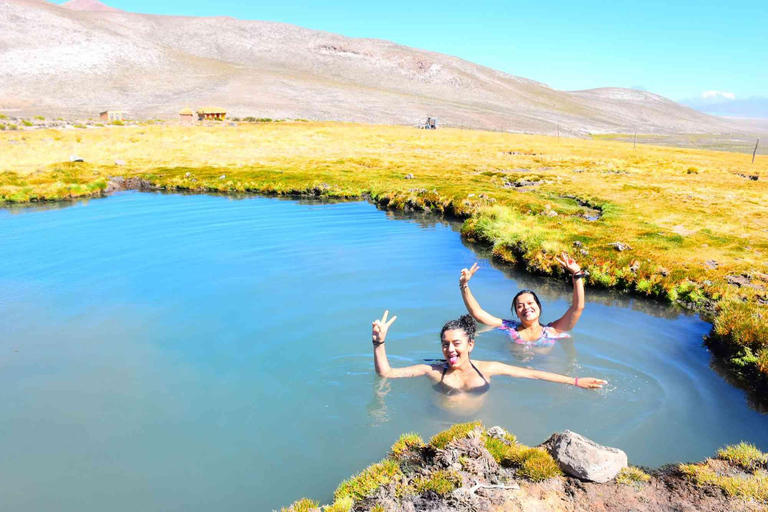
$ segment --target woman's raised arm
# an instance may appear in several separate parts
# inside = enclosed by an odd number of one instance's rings
[[[473,296],[469,288],[468,283],[471,278],[480,267],[475,262],[470,269],[462,269],[459,284],[464,303],[469,313],[480,323],[494,327],[499,327],[503,323],[502,319],[496,317],[483,310],[477,301]]]
[[[374,349],[374,358],[376,373],[382,377],[393,378],[413,377],[427,374],[432,369],[431,366],[423,364],[400,368],[391,368],[388,362],[384,345],[386,336],[388,329],[396,319],[395,315],[387,322],[388,310],[383,313],[382,319],[376,320],[372,323],[372,341]]]
[[[572,385],[586,389],[595,389],[602,388],[607,381],[595,378],[585,377],[570,377],[558,374],[513,366],[498,362],[490,362],[486,367],[488,375],[505,375],[518,378],[524,378],[541,380]]]
[[[560,332],[568,331],[574,328],[583,312],[585,304],[585,294],[583,281],[584,273],[582,273],[579,265],[571,258],[566,253],[562,253],[562,259],[555,257],[556,261],[568,272],[572,275],[573,283],[573,297],[572,304],[563,316],[550,324],[555,329]]]

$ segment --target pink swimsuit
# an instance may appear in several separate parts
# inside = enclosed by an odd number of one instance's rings
[[[570,335],[566,333],[556,333],[550,324],[543,327],[543,331],[541,336],[537,340],[531,341],[524,340],[520,335],[517,329],[522,325],[518,322],[513,320],[502,320],[502,325],[498,328],[507,332],[512,342],[520,345],[535,346],[551,346],[559,339],[570,338]]]

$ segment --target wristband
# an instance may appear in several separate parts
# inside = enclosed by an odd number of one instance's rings
[[[586,273],[582,272],[578,273],[575,273],[571,275],[574,280],[582,278],[586,276]]]
[[[464,283],[466,284],[461,284],[459,285],[460,289],[467,289],[468,287],[468,283]]]
[[[372,339],[372,343],[374,346],[375,347],[382,345],[386,342],[384,341],[380,341],[378,342]]]
[[[575,377],[575,379],[574,386],[579,387],[578,384],[579,380],[578,377]]]

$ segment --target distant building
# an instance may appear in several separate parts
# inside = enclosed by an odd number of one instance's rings
[[[197,110],[198,120],[223,120],[226,116],[226,110],[221,108],[215,107],[208,107]]]
[[[437,129],[438,118],[428,117],[427,120],[423,126],[424,129]]]
[[[112,122],[113,121],[125,121],[127,112],[123,111],[113,110],[108,110],[106,111],[100,112],[100,119],[106,121]]]
[[[179,118],[181,123],[185,124],[189,124],[194,123],[195,119],[195,113],[190,107],[186,107],[179,112]]]

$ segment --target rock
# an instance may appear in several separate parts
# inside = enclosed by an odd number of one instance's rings
[[[719,264],[717,261],[710,259],[705,262],[705,265],[711,269],[713,269],[713,270],[718,268]]]
[[[728,283],[734,286],[739,287],[746,287],[754,289],[763,289],[766,287],[764,285],[757,283],[752,283],[751,277],[747,274],[742,274],[737,276],[733,275],[730,275],[726,277]]]
[[[632,260],[630,267],[630,271],[636,274],[640,268],[640,262],[636,260],[634,260],[633,262]]]
[[[659,273],[663,276],[665,277],[669,275],[669,270],[664,267],[659,267]]]
[[[565,432],[553,434],[544,444],[553,457],[558,463],[560,467],[566,474],[585,480],[603,483],[615,478],[621,469],[627,466],[627,458],[626,453],[618,449],[600,445],[576,433],[566,430]]]
[[[506,433],[505,429],[499,426],[495,426],[490,428],[486,431],[486,432],[489,437],[497,439],[503,439]]]
[[[185,175],[185,177],[189,178],[191,175],[191,173],[190,172],[186,172]]]
[[[544,215],[551,217],[556,217],[559,215],[553,210],[546,210],[546,212],[544,212]]]
[[[226,178],[226,175],[222,174],[224,175],[222,175],[217,179],[222,180]]]
[[[627,244],[618,241],[610,244],[608,245],[613,247],[620,252],[633,249],[632,248],[632,247]]]
[[[583,247],[583,243],[579,241],[574,241],[573,243],[574,247],[578,248],[582,248]]]
[[[75,154],[72,154],[70,157],[70,162],[84,162],[84,159],[81,157]]]
[[[414,179],[414,175],[410,173],[405,176],[405,179]]]
[[[124,160],[118,159],[114,161],[114,164],[118,166],[122,166],[126,165],[126,162]]]

